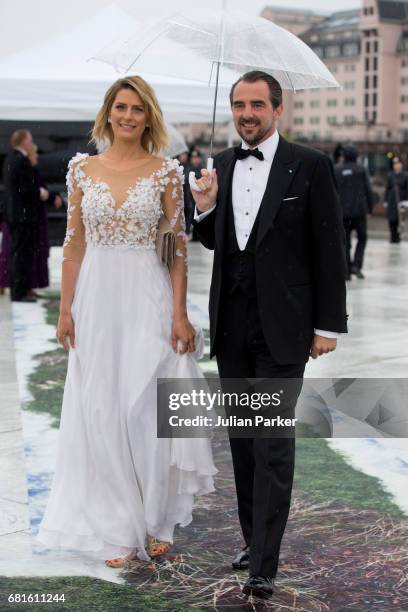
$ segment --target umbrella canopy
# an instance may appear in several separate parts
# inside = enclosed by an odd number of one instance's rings
[[[231,85],[241,74],[250,70],[262,70],[275,77],[283,89],[296,90],[314,88],[339,87],[338,83],[320,58],[300,39],[290,32],[261,17],[254,17],[235,10],[224,10],[210,15],[204,11],[200,19],[177,14],[157,22],[149,27],[141,26],[128,38],[108,45],[92,58],[114,65],[118,71],[126,71],[133,67],[140,67],[151,73],[170,75],[206,83],[216,82],[216,65],[220,65],[218,83]]]
[[[230,84],[236,81],[239,75],[250,70],[261,70],[275,77],[283,89],[297,90],[311,88],[339,87],[338,83],[323,62],[303,41],[288,31],[261,17],[253,17],[239,11],[227,10],[224,3],[223,11],[209,15],[205,10],[202,17],[192,19],[179,14],[161,20],[149,27],[140,27],[131,37],[108,45],[91,58],[113,65],[118,71],[126,71],[138,66],[151,73],[171,75],[208,83],[215,82],[211,144],[207,168],[212,170],[212,155],[218,91],[220,84]]]
[[[166,124],[166,128],[168,133],[169,139],[169,144],[163,154],[167,155],[171,157],[175,157],[179,155],[184,152],[188,151],[189,148],[182,134],[176,127],[171,124]]]

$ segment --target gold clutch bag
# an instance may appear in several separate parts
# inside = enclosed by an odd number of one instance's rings
[[[171,267],[174,262],[176,254],[176,238],[175,233],[170,223],[163,214],[159,222],[156,240],[156,251],[161,262],[165,265]]]

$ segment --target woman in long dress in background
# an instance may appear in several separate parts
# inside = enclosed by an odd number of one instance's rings
[[[191,521],[194,495],[213,492],[214,466],[209,439],[157,439],[156,382],[158,377],[201,378],[202,374],[193,356],[196,331],[188,319],[186,305],[187,278],[183,204],[183,174],[178,162],[157,155],[166,145],[166,136],[162,114],[153,89],[141,77],[133,76],[117,80],[107,92],[93,129],[93,140],[109,139],[110,145],[101,155],[78,154],[71,160],[67,177],[68,197],[68,221],[63,253],[61,299],[57,335],[60,342],[69,352],[68,369],[64,392],[56,472],[46,510],[38,535],[39,541],[51,548],[60,547],[95,552],[112,567],[122,567],[135,556],[145,560],[166,553],[172,543],[175,524],[186,525]],[[155,249],[158,223],[164,213],[176,232],[177,257],[170,270],[161,263]]]

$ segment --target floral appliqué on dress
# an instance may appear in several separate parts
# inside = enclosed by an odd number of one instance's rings
[[[154,249],[159,221],[163,214],[168,218],[176,234],[176,255],[184,258],[185,263],[187,254],[185,227],[183,189],[184,177],[183,170],[178,161],[170,158],[164,159],[161,167],[146,177],[138,177],[127,190],[125,200],[120,206],[116,205],[109,185],[100,179],[96,180],[86,174],[86,165],[90,155],[78,153],[69,163],[67,177],[68,204],[66,236],[64,242],[63,260],[81,261],[87,245],[131,248]]]

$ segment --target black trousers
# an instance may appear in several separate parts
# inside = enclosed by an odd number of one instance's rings
[[[363,215],[353,218],[344,219],[344,225],[346,237],[346,250],[348,269],[350,275],[352,266],[360,270],[362,269],[365,249],[367,240],[367,222],[366,215]],[[353,258],[351,255],[351,234],[354,229],[357,235],[357,242]]]
[[[389,221],[390,237],[390,242],[395,243],[396,243],[400,242],[399,223],[398,219],[397,221]]]
[[[10,262],[11,266],[10,275],[10,291],[12,300],[19,300],[25,296],[31,288],[32,268],[34,255],[36,244],[36,224],[32,223],[14,223],[10,225]]]
[[[290,437],[282,438],[230,438],[230,442],[237,494],[239,519],[245,543],[250,546],[250,575],[275,577],[278,567],[280,546],[286,525],[289,512],[294,471],[295,447],[295,439]],[[303,378],[305,363],[286,365],[277,364],[272,357],[263,335],[256,299],[250,298],[239,290],[224,298],[221,318],[217,336],[216,355],[220,378]]]

